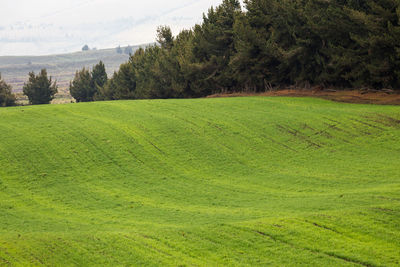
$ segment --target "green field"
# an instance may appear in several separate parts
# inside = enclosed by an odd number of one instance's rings
[[[400,262],[400,107],[390,106],[345,104],[310,98],[249,97],[178,100],[123,101],[1,108],[0,116],[0,265],[40,265],[118,266],[141,265],[204,266],[265,265],[292,266],[398,266]]]

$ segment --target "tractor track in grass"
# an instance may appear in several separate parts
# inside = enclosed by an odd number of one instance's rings
[[[367,267],[378,267],[378,265],[366,262],[346,256],[342,255],[338,255],[337,253],[322,251],[322,250],[310,248],[302,246],[295,245],[294,243],[290,242],[287,241],[270,234],[260,231],[255,231],[255,233],[259,234],[259,235],[267,237],[275,242],[279,242],[289,246],[295,249],[304,250],[314,254],[318,254],[323,255],[347,262]],[[321,227],[325,229],[327,228]]]

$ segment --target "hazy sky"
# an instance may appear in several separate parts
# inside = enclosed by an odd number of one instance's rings
[[[0,10],[0,55],[39,55],[70,52],[80,50],[85,43],[90,47],[105,48],[146,43],[155,41],[156,29],[158,25],[170,25],[175,35],[182,29],[191,27],[202,20],[202,14],[207,11],[209,7],[219,5],[222,0],[116,0],[1,0],[2,6]]]

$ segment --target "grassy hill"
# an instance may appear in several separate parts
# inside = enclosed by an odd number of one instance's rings
[[[69,83],[74,77],[76,70],[82,69],[83,67],[90,68],[101,60],[105,63],[107,73],[111,76],[114,71],[118,70],[120,65],[129,59],[129,54],[118,54],[115,48],[111,49],[93,50],[66,54],[43,56],[0,56],[0,73],[6,82],[13,86],[14,92],[18,93],[20,100],[25,98],[21,96],[23,84],[27,81],[29,72],[34,71],[37,73],[44,68],[48,69],[48,74],[55,78],[58,82],[59,88],[59,94],[56,98],[67,98],[67,101],[71,99],[68,92]],[[142,46],[132,46],[133,51]],[[123,46],[121,50],[125,50]],[[142,45],[144,48],[146,45]]]
[[[0,261],[0,265],[77,265],[84,266],[97,265],[120,266],[132,265],[219,266],[230,265],[399,266],[400,259],[400,107],[345,104],[310,98],[249,97],[181,100],[124,101],[0,108]]]

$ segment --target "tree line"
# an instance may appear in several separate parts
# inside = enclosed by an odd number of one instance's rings
[[[101,60],[97,65],[93,66],[92,70],[84,68],[80,71],[77,71],[74,78],[70,83],[69,89],[72,97],[78,102],[86,102],[95,100],[108,80],[104,64]],[[30,71],[28,80],[23,87],[23,92],[28,98],[29,104],[33,105],[42,104],[49,104],[54,98],[58,91],[58,86],[56,81],[53,81],[52,76],[48,77],[46,69],[42,69],[38,75]],[[16,105],[16,97],[12,91],[12,87],[3,80],[0,74],[0,107]]]
[[[177,36],[173,36],[169,26],[160,26],[157,30],[157,40],[158,44],[136,50],[109,80],[101,62],[91,70],[83,69],[78,71],[70,85],[71,95],[79,102],[84,101],[151,98],[176,98],[199,97],[217,93],[244,92],[261,92],[275,88],[286,88],[290,86],[309,88],[315,86],[353,89],[366,88],[400,90],[400,0],[245,0],[243,9],[238,0],[224,0],[219,6],[210,8],[203,16],[203,21],[190,29],[181,31]],[[4,94],[8,89],[0,82],[0,104],[5,102]]]
[[[103,86],[97,89],[95,100],[199,97],[217,93],[242,92],[260,92],[276,88],[286,88],[290,86],[309,88],[315,86],[353,89],[366,88],[382,89],[387,88],[400,90],[400,0],[245,0],[243,10],[238,0],[224,0],[220,6],[210,8],[203,16],[203,21],[189,30],[184,30],[174,37],[169,26],[160,26],[157,31],[157,45],[137,50]]]
[[[23,87],[23,93],[29,98],[29,103],[33,105],[42,104],[49,104],[53,100],[55,95],[58,91],[58,87],[56,81],[52,81],[52,77],[48,77],[46,69],[42,69],[40,73],[36,75],[34,72],[30,72],[28,80]],[[12,87],[5,82],[0,75],[0,107],[11,106],[16,106],[16,97],[12,91]]]

